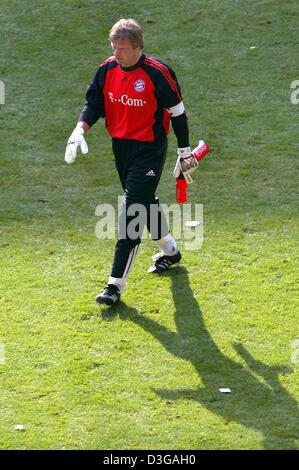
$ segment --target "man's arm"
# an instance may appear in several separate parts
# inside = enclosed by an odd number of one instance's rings
[[[85,132],[94,124],[97,122],[100,117],[105,117],[104,98],[103,91],[101,85],[102,76],[102,71],[101,67],[100,67],[94,77],[93,81],[89,85],[86,94],[86,99],[85,104],[80,114],[79,119],[79,123],[84,123]]]
[[[178,148],[182,148],[190,146],[189,141],[189,133],[187,116],[184,110],[181,114],[175,116],[171,115],[171,119],[172,127],[177,139]]]
[[[193,182],[189,174],[199,165],[196,160],[192,154],[191,149],[189,142],[189,134],[187,116],[185,112],[184,106],[182,100],[179,104],[169,109],[171,117],[172,126],[177,139],[178,145],[177,153],[178,155],[177,161],[173,173],[174,177],[182,179],[185,178],[188,183]]]
[[[164,64],[158,67],[161,73],[157,88],[157,95],[159,103],[165,108],[167,108],[170,114],[173,129],[176,136],[177,137],[178,147],[177,151],[178,157],[173,174],[176,178],[180,177],[185,178],[187,182],[192,182],[191,177],[188,175],[199,165],[192,154],[189,142],[189,137],[188,124],[181,93],[180,87],[175,74],[173,70]]]
[[[80,114],[78,122],[69,139],[66,147],[65,156],[65,161],[69,164],[74,163],[75,159],[76,159],[78,146],[80,146],[82,153],[84,154],[88,153],[88,147],[86,142],[84,136],[92,125],[101,117],[105,115],[104,108],[104,99],[102,90],[99,79],[101,69],[99,69],[94,78],[87,89],[85,105]]]

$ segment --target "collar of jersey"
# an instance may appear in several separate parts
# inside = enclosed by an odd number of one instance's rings
[[[142,53],[137,63],[134,65],[130,67],[124,67],[120,65],[121,70],[125,72],[129,72],[133,71],[138,68],[143,61],[145,57],[144,53],[143,55]]]

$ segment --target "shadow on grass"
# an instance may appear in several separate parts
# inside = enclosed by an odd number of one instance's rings
[[[293,371],[285,366],[270,366],[254,359],[242,344],[238,343],[234,344],[234,348],[246,363],[246,367],[225,356],[218,348],[205,326],[202,313],[190,287],[187,270],[182,267],[176,267],[169,275],[172,281],[172,292],[176,310],[175,315],[176,333],[171,331],[156,321],[139,314],[136,309],[128,307],[123,303],[111,310],[102,314],[107,319],[112,319],[116,314],[133,322],[148,332],[160,342],[167,351],[176,356],[192,363],[198,373],[202,383],[197,389],[182,388],[172,390],[158,389],[154,391],[164,399],[169,400],[188,399],[197,401],[209,410],[225,419],[227,423],[233,421],[241,425],[259,432],[263,435],[265,449],[296,449],[296,439],[298,435],[299,412],[297,403],[282,385],[279,380],[278,374]],[[229,387],[233,393],[223,395],[219,391],[219,387]],[[221,314],[218,319],[221,323]]]

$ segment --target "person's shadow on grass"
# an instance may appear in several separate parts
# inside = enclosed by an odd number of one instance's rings
[[[297,449],[296,440],[298,436],[299,411],[297,402],[280,383],[278,374],[292,372],[288,367],[271,366],[254,359],[242,344],[238,343],[234,344],[234,348],[245,362],[247,367],[225,356],[219,349],[205,326],[202,313],[190,287],[187,270],[183,267],[175,267],[169,275],[172,281],[172,292],[175,305],[175,312],[176,334],[154,320],[138,313],[136,309],[121,304],[117,309],[120,317],[129,319],[147,331],[161,343],[166,350],[175,356],[191,362],[195,368],[201,380],[201,384],[197,389],[183,388],[171,390],[155,389],[156,393],[166,400],[191,399],[200,403],[217,415],[221,416],[228,422],[232,421],[259,432],[263,435],[265,449]],[[220,387],[229,387],[233,393],[225,396],[219,392]],[[219,322],[221,322],[221,312],[219,312]]]

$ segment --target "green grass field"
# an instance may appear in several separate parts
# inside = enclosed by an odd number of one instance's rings
[[[0,79],[5,85],[5,104],[0,106],[0,249],[1,271],[0,294],[0,350],[4,351],[0,363],[1,404],[0,419],[0,449],[298,449],[299,421],[298,398],[298,279],[298,106],[290,104],[291,82],[299,79],[298,58],[298,2],[273,0],[147,1],[73,0],[45,2],[41,0],[1,0],[1,50]],[[162,278],[145,273],[157,248],[151,240],[144,240],[120,305],[111,310],[93,302],[110,273],[114,242],[95,237],[95,207],[102,203],[116,204],[121,189],[113,162],[111,143],[102,121],[88,133],[89,154],[70,166],[64,163],[64,148],[83,104],[86,87],[99,63],[112,53],[106,38],[111,25],[121,17],[135,17],[145,30],[145,52],[161,58],[176,70],[188,112],[192,147],[202,137],[214,150],[201,164],[188,193],[190,202],[204,205],[204,243],[200,251],[183,250],[183,262]],[[170,134],[168,159],[159,188],[160,201],[169,204],[175,203],[175,185],[171,173],[175,161],[176,141]],[[232,394],[220,394],[219,387],[230,387]],[[23,432],[15,430],[17,423],[26,426]]]

